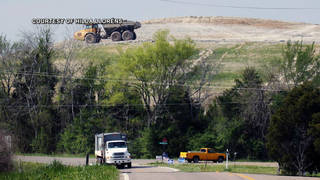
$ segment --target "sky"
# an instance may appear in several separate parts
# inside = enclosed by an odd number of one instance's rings
[[[20,32],[30,31],[34,30],[36,25],[32,24],[31,20],[35,18],[119,18],[141,21],[156,18],[184,16],[228,16],[241,17],[258,18],[298,22],[303,22],[316,24],[320,24],[320,0],[171,0],[116,0],[96,0],[92,1],[84,0],[56,0],[52,1],[44,0],[0,0],[0,19],[1,23],[0,34],[5,35],[10,41],[17,41],[22,37]],[[67,25],[54,25],[55,35],[58,39],[63,39],[65,29]],[[265,8],[294,8],[292,9],[263,9]],[[241,7],[258,7],[258,9],[243,8]],[[308,8],[306,9],[294,9],[296,8]]]

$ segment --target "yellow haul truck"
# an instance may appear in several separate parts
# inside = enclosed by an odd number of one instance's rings
[[[114,24],[89,24],[85,25],[85,28],[81,30],[74,33],[74,38],[78,40],[86,41],[88,43],[99,43],[101,39],[104,39],[111,38],[112,41],[120,41],[135,40],[136,38],[136,33],[133,31],[141,27],[141,23],[140,22],[128,21],[123,21],[122,23]]]
[[[222,153],[220,153],[214,152],[214,150],[210,148],[201,148],[200,151],[196,151],[180,152],[180,158],[182,158],[186,159],[189,163],[193,161],[194,163],[198,163],[200,161],[206,161],[223,162],[226,158],[226,154]]]

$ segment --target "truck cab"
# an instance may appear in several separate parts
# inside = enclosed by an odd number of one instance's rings
[[[95,43],[99,41],[100,41],[100,28],[98,24],[89,24],[85,25],[84,29],[81,30],[74,33],[74,38],[78,40],[84,40],[88,43]]]
[[[115,165],[118,167],[122,168],[126,166],[131,169],[131,155],[128,151],[126,137],[126,135],[119,133],[102,133],[100,134],[95,135],[95,154],[97,161],[97,163],[101,164],[105,163]]]

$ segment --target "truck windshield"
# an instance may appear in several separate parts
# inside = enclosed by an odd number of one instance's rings
[[[112,142],[108,143],[108,148],[126,148],[126,143],[124,142]]]

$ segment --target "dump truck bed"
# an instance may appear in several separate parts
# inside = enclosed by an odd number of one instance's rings
[[[129,21],[124,21],[123,23],[115,24],[117,23],[113,24],[103,24],[103,28],[106,29],[114,28],[125,27],[129,27],[133,29],[137,29],[141,27],[141,24],[139,22]]]

